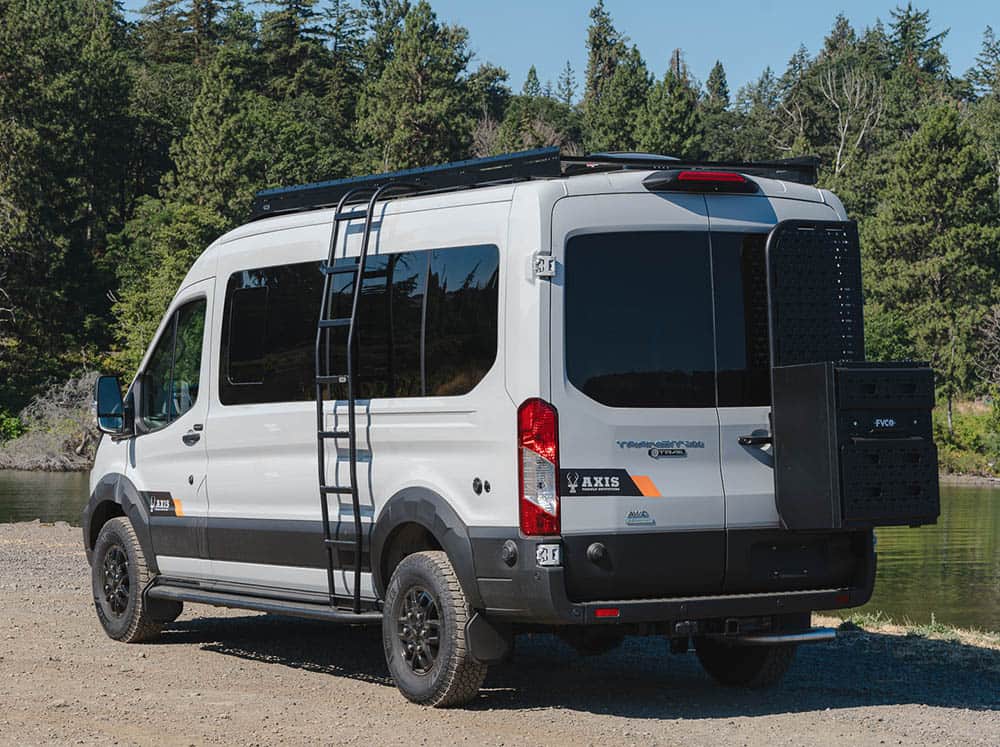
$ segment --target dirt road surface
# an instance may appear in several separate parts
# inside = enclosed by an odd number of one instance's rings
[[[541,744],[580,745],[676,744],[859,745],[904,744],[1000,745],[1000,651],[955,643],[868,633],[848,633],[832,644],[802,647],[790,673],[778,688],[762,692],[718,687],[701,670],[693,654],[671,655],[660,638],[633,638],[614,653],[583,660],[551,635],[520,638],[513,661],[491,669],[479,699],[467,709],[442,711],[412,706],[399,695],[385,671],[378,631],[191,605],[155,644],[121,645],[105,637],[94,613],[87,568],[78,528],[34,524],[0,524],[0,744],[334,744],[486,745]]]

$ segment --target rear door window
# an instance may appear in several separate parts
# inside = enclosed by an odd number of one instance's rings
[[[720,407],[761,406],[770,404],[769,330],[765,254],[766,234],[753,234],[713,232],[711,236],[715,303],[718,382],[718,403]]]
[[[715,407],[715,362],[711,255],[708,232],[621,232],[580,235],[569,239],[566,249],[565,274],[565,336],[567,377],[575,387],[597,402],[614,407],[643,408],[682,407]]]

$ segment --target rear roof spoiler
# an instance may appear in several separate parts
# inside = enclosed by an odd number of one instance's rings
[[[621,170],[711,170],[734,171],[744,174],[812,185],[818,182],[819,157],[815,156],[804,156],[782,159],[755,161],[709,161],[682,159],[659,155],[636,153],[603,153],[584,156],[561,156],[563,176],[569,176],[586,172]]]

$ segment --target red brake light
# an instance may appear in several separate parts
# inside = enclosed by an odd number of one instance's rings
[[[754,194],[758,192],[758,184],[740,173],[729,171],[687,169],[679,170],[656,170],[643,180],[643,185],[652,192],[670,191],[712,193]]]
[[[534,398],[524,401],[518,411],[518,457],[520,490],[519,507],[520,525],[522,533],[529,536],[560,534],[558,479],[558,422],[555,408],[541,399]]]
[[[594,616],[597,618],[618,618],[620,615],[620,608],[598,608],[594,610]]]
[[[744,184],[748,181],[743,175],[734,172],[700,171],[691,170],[689,171],[682,171],[677,175],[677,180],[681,182],[708,182],[732,184]]]

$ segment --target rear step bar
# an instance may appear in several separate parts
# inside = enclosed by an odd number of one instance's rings
[[[837,637],[836,629],[824,627],[797,633],[781,633],[757,635],[741,635],[726,637],[722,640],[740,645],[756,646],[788,644],[801,644],[827,642],[833,640]]]
[[[309,618],[358,625],[377,624],[382,620],[382,614],[376,611],[356,613],[348,609],[338,609],[326,603],[313,603],[279,600],[165,584],[152,586],[145,593],[150,598],[206,604],[216,606],[254,610],[276,614]]]

